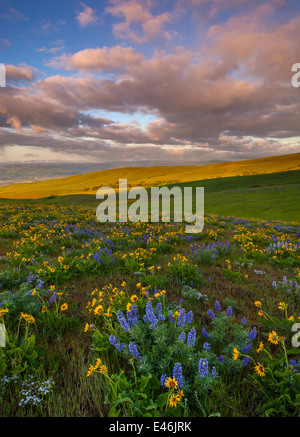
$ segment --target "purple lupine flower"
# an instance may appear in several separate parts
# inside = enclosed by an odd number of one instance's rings
[[[246,319],[244,316],[241,321],[241,324],[246,325],[247,323]]]
[[[181,333],[178,338],[183,342],[185,341],[186,337],[186,335],[184,331],[182,332]]]
[[[195,345],[196,339],[196,331],[194,327],[188,332],[187,344],[192,347]]]
[[[249,344],[242,348],[242,350],[244,353],[248,353],[251,349],[252,347],[252,343],[249,343]]]
[[[198,363],[198,372],[202,378],[203,377],[208,376],[209,372],[208,365],[208,361],[205,359],[203,359],[201,358]]]
[[[128,323],[130,327],[138,323],[139,319],[137,307],[137,305],[132,305],[129,312],[128,310],[127,313],[127,317]]]
[[[227,313],[226,313],[228,317],[232,317],[232,308],[230,305],[227,309]]]
[[[156,307],[156,312],[158,320],[163,321],[165,320],[165,316],[162,313],[162,308],[163,308],[161,303],[158,303]]]
[[[254,340],[256,338],[257,334],[256,327],[255,327],[252,329],[251,330],[248,336],[248,337],[250,340]]]
[[[165,383],[167,379],[168,378],[166,374],[163,374],[160,379],[161,386],[165,386]]]
[[[206,338],[210,337],[209,336],[209,335],[205,327],[203,327],[202,330],[202,335]]]
[[[129,348],[129,350],[132,356],[138,359],[141,359],[141,355],[135,343],[134,342],[130,342],[128,346]]]
[[[276,281],[273,281],[272,285],[273,289],[277,290],[275,289],[277,289],[277,285]]]
[[[178,318],[177,325],[179,326],[183,326],[181,327],[185,326],[186,322],[186,317],[187,317],[185,309],[184,309],[180,311]]]
[[[156,317],[152,306],[152,302],[150,302],[148,301],[146,305],[146,314],[143,319],[146,322],[150,323],[149,329],[150,328],[151,330],[155,329],[158,323],[158,319]]]
[[[119,352],[123,351],[121,350],[126,346],[122,344],[118,341],[116,336],[111,335],[109,338],[109,342],[114,346],[116,347]]]
[[[218,373],[215,367],[213,365],[211,372],[211,376],[214,377],[218,378]]]
[[[194,312],[190,311],[187,313],[186,320],[186,324],[190,324],[192,322],[193,318],[193,313]]]
[[[126,320],[124,315],[122,311],[118,310],[117,313],[117,315],[118,321],[123,330],[126,332],[130,331],[130,326]]]
[[[211,347],[210,343],[205,342],[203,345],[203,349],[207,351],[208,351],[212,348]]]
[[[207,311],[208,316],[212,319],[215,319],[215,315],[213,311],[210,309]]]
[[[215,307],[216,311],[221,311],[221,307],[219,301],[216,301],[215,303]]]
[[[221,354],[219,358],[218,356],[218,361],[222,363],[224,360],[224,356],[222,355]]]
[[[251,359],[247,356],[245,357],[244,357],[243,361],[243,365],[244,367],[247,366],[250,360]]]
[[[57,297],[57,292],[54,292],[50,299],[49,300],[49,304],[52,305],[55,301]]]
[[[184,387],[182,371],[182,368],[180,363],[176,363],[173,369],[173,379],[174,377],[178,384],[179,389]]]

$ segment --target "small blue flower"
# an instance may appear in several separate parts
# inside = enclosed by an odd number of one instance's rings
[[[176,363],[173,369],[173,379],[174,377],[178,384],[179,389],[184,387],[182,371],[182,368],[180,363]]]
[[[256,338],[257,334],[256,327],[254,327],[250,332],[248,336],[248,337],[250,340],[254,340]]]
[[[141,359],[141,355],[135,343],[134,342],[130,342],[128,346],[129,348],[129,352],[130,350],[131,355],[138,359]]]
[[[196,331],[194,327],[188,332],[187,344],[192,347],[195,345],[196,339]]]
[[[213,311],[209,309],[207,312],[208,316],[212,319],[215,319],[215,315]]]
[[[232,317],[232,308],[230,305],[227,309],[227,315],[228,317]]]
[[[202,334],[205,338],[209,338],[209,335],[205,327],[203,327],[202,330]]]
[[[217,300],[215,303],[215,307],[216,311],[221,311],[221,307],[219,302]]]
[[[210,343],[205,342],[203,346],[203,349],[207,351],[211,350],[211,346]]]
[[[246,319],[244,316],[241,321],[241,324],[246,325],[247,323]]]
[[[203,377],[208,376],[209,372],[208,365],[208,361],[205,359],[200,359],[198,363],[198,372],[202,378]]]

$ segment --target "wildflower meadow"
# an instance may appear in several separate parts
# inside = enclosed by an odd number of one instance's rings
[[[0,318],[5,345],[0,350],[0,416],[155,417],[240,417],[300,416],[300,262],[300,224],[229,217],[205,216],[205,225],[202,233],[186,234],[183,223],[99,223],[96,219],[94,206],[81,204],[52,204],[45,202],[2,201],[0,205]]]

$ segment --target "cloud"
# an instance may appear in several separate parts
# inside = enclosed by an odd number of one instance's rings
[[[17,66],[11,65],[7,65],[5,66],[6,70],[6,74],[7,84],[12,83],[14,84],[22,82],[30,82],[34,80],[35,78],[35,73],[38,71],[32,67],[25,64],[22,64]]]
[[[3,49],[5,49],[11,46],[11,42],[7,39],[0,39],[0,50]]]
[[[63,55],[50,61],[48,65],[55,67],[62,67],[68,70],[78,70],[89,71],[108,72],[125,71],[131,66],[136,65],[141,62],[144,57],[142,53],[134,52],[132,47],[115,46],[111,48],[106,47],[91,49],[86,49],[78,52],[72,55]]]
[[[86,27],[90,25],[94,25],[98,23],[99,21],[99,17],[97,17],[96,12],[90,7],[83,3],[81,3],[82,8],[83,6],[83,11],[79,12],[75,17],[81,27]]]
[[[175,12],[165,12],[160,14],[154,15],[150,12],[149,8],[145,2],[139,2],[136,0],[122,1],[124,0],[111,0],[112,5],[106,8],[106,12],[117,18],[121,18],[124,20],[119,23],[114,24],[113,28],[113,32],[116,37],[120,39],[126,39],[138,44],[142,44],[150,41],[156,38],[171,40],[174,33],[164,30],[165,24],[173,22],[175,18]],[[147,3],[152,5],[152,1]]]
[[[28,20],[28,17],[24,16],[23,13],[20,12],[10,7],[8,7],[4,13],[0,14],[0,18],[8,20],[13,23],[16,23],[26,21]]]

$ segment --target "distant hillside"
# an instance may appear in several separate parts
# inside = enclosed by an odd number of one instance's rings
[[[109,186],[117,189],[119,180],[125,177],[128,181],[128,186],[141,186],[146,187],[180,183],[185,182],[228,177],[275,173],[296,170],[300,170],[300,153],[249,160],[225,163],[221,163],[198,166],[167,166],[122,168],[105,170],[97,172],[50,180],[30,183],[19,184],[2,187],[0,187],[0,198],[25,199],[34,199],[62,195],[85,194],[95,194],[99,187]]]

